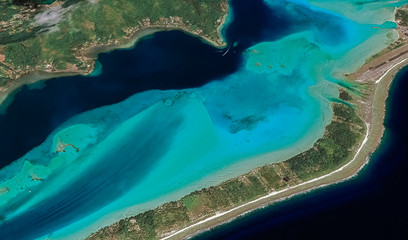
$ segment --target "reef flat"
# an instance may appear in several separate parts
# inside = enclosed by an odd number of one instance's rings
[[[158,208],[133,217],[124,219],[91,235],[88,239],[96,239],[115,236],[122,238],[130,237],[139,239],[150,238],[180,239],[191,236],[237,217],[250,211],[311,189],[342,181],[355,175],[360,171],[380,143],[384,131],[383,120],[385,116],[385,103],[390,83],[399,69],[406,65],[406,25],[403,20],[406,15],[406,8],[398,8],[396,12],[396,21],[398,25],[399,38],[387,48],[369,58],[361,68],[352,74],[345,74],[350,84],[357,83],[361,84],[358,91],[349,85],[340,91],[340,99],[346,102],[351,102],[354,107],[334,103],[334,113],[333,122],[326,128],[326,132],[322,139],[318,140],[313,148],[284,162],[257,168],[246,174],[216,186],[197,191],[175,202],[165,204]],[[344,136],[342,141],[333,141],[332,136]],[[325,154],[338,159],[333,161],[326,158]],[[341,152],[335,153],[337,143]],[[320,163],[313,163],[313,159]]]
[[[359,142],[363,139],[366,129],[365,125],[352,108],[341,104],[333,104],[334,112],[334,120],[327,128],[324,137],[317,141],[313,148],[286,161],[257,168],[246,174],[230,180],[219,185],[193,192],[177,201],[164,204],[158,208],[122,220],[91,235],[88,239],[110,239],[114,238],[125,239],[157,239],[167,237],[181,238],[198,230],[204,226],[197,226],[197,222],[204,225],[205,219],[214,217],[221,216],[239,206],[245,205],[254,200],[269,194],[278,192],[283,189],[298,185],[336,170],[352,159]],[[216,218],[213,224],[221,220]],[[188,227],[187,231],[178,232]],[[239,214],[241,210],[233,215]]]
[[[139,90],[125,100],[114,100],[72,114],[54,128],[47,138],[1,171],[0,237],[82,238],[96,231],[91,237],[98,238],[105,234],[110,237],[153,238],[170,237],[179,238],[207,228],[263,205],[317,187],[346,179],[358,172],[381,137],[381,111],[371,111],[379,106],[371,101],[384,101],[383,97],[373,97],[379,92],[373,86],[383,86],[392,70],[380,71],[375,67],[368,68],[373,74],[364,81],[349,73],[357,71],[372,56],[394,46],[399,37],[394,17],[395,5],[384,2],[368,2],[357,8],[361,3],[342,1],[334,3],[298,1],[253,1],[235,0],[230,2],[231,17],[224,36],[229,45],[224,49],[207,49],[218,53],[221,59],[230,57],[238,67],[210,81],[190,87],[169,87],[162,90]],[[146,80],[142,85],[167,75],[176,76],[173,81],[180,79],[168,69],[181,71],[172,54],[151,60],[163,64],[144,67],[150,77],[140,78],[128,69],[137,69],[137,65],[125,68],[104,66],[88,79],[102,79],[117,70],[124,73],[119,77]],[[12,113],[18,111],[21,97],[47,93],[57,78],[44,85],[22,90],[9,105],[0,121],[13,122]],[[165,36],[158,34],[139,42],[140,48],[153,49],[150,44]],[[108,85],[94,88],[96,96],[105,89],[125,88],[131,85]],[[402,66],[395,53],[391,48],[389,58]],[[346,13],[335,7],[340,2],[350,10]],[[254,14],[254,18],[246,18],[245,23],[239,20],[249,12]],[[38,219],[32,226],[25,226],[26,219]],[[75,107],[65,106],[64,112],[75,111]],[[361,9],[370,13],[362,18]],[[82,86],[75,85],[74,92]],[[137,46],[132,51],[139,53]],[[113,226],[102,228],[118,221]],[[378,64],[375,60],[367,64]]]
[[[327,126],[325,134],[321,139],[317,141],[313,148],[286,161],[257,168],[248,173],[213,187],[203,189],[192,193],[177,201],[165,204],[153,210],[122,220],[91,235],[88,239],[108,239],[112,237],[139,239],[158,238],[182,239],[191,236],[237,217],[250,211],[312,189],[345,180],[357,174],[364,166],[381,141],[384,132],[385,102],[388,96],[388,89],[397,72],[406,64],[406,26],[403,20],[407,10],[399,7],[396,12],[396,19],[398,23],[399,39],[379,53],[374,55],[357,71],[351,74],[346,74],[349,82],[362,84],[357,92],[352,88],[340,89],[340,98],[344,103],[333,103],[334,114],[332,123]],[[345,101],[351,103],[353,107],[345,105]]]

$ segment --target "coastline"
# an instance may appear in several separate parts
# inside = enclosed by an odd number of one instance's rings
[[[396,73],[404,66],[408,64],[405,59],[393,65],[379,78],[371,81],[355,78],[354,80],[362,82],[368,85],[369,91],[373,94],[370,94],[367,101],[357,103],[359,114],[365,121],[367,127],[364,138],[359,146],[352,160],[338,169],[323,176],[312,179],[294,186],[291,186],[256,199],[224,212],[217,213],[217,214],[171,234],[162,239],[174,238],[172,239],[188,238],[206,230],[230,221],[240,216],[257,209],[261,208],[279,201],[323,187],[341,182],[356,176],[361,169],[369,162],[369,157],[378,146],[384,132],[383,120],[385,116],[385,101],[388,96],[389,87]],[[158,31],[163,31],[180,30],[194,36],[198,36],[184,29],[151,27],[137,31],[126,44],[118,45],[100,45],[90,47],[84,55],[90,59],[96,58],[99,53],[112,51],[118,49],[124,49],[133,47],[141,38],[153,34]],[[16,81],[16,85],[7,90],[4,97],[0,89],[0,104],[8,104],[3,102],[10,94],[13,94],[24,85],[33,83],[56,77],[79,75],[86,75],[92,72],[94,66],[92,65],[90,72],[56,72],[52,73],[46,72],[31,72]],[[218,44],[199,35],[202,39],[213,45]],[[218,29],[219,32],[227,18],[227,14]],[[216,47],[222,47],[222,44]]]
[[[407,58],[400,60],[400,58],[408,57],[404,54],[398,58],[398,63],[391,62],[387,62],[391,67],[386,70],[382,75],[368,82],[368,79],[359,79],[367,72],[372,70],[361,71],[361,69],[367,69],[378,63],[372,62],[363,65],[357,72],[353,73],[355,77],[354,81],[363,82],[370,85],[369,90],[371,93],[364,102],[360,100],[356,105],[360,116],[364,121],[366,128],[365,136],[354,155],[354,157],[349,162],[333,172],[324,175],[296,185],[288,187],[277,192],[273,192],[224,212],[220,212],[215,215],[177,231],[172,232],[160,239],[183,239],[190,238],[203,232],[233,220],[241,216],[253,211],[284,200],[294,196],[302,194],[324,187],[348,180],[354,177],[369,163],[370,157],[380,144],[385,130],[383,123],[385,117],[386,107],[386,101],[388,97],[390,85],[398,72],[404,67],[408,65]],[[393,51],[389,54],[394,56],[399,54],[398,51]]]
[[[141,29],[132,34],[132,36],[128,39],[126,43],[120,45],[110,44],[97,45],[91,46],[87,48],[83,51],[83,56],[87,58],[96,59],[99,53],[105,53],[116,50],[125,49],[131,49],[144,37],[152,35],[157,32],[169,31],[178,30],[195,37],[198,37],[209,44],[217,48],[222,48],[227,45],[223,38],[221,34],[221,30],[225,23],[228,16],[228,12],[227,12],[220,24],[217,27],[217,31],[219,34],[219,41],[212,40],[206,37],[197,34],[185,27],[165,27],[157,25],[152,25],[143,29]]]
[[[195,37],[199,37],[203,41],[215,47],[221,49],[228,45],[227,44],[221,32],[222,29],[227,21],[229,14],[229,6],[227,5],[225,9],[225,13],[216,27],[218,35],[218,39],[211,39],[205,36],[199,34],[191,30],[184,26],[176,26],[172,27],[156,25],[152,25],[136,31],[128,38],[124,44],[120,44],[118,45],[109,43],[100,45],[94,45],[87,47],[81,51],[83,53],[78,56],[85,59],[90,63],[90,67],[85,71],[54,71],[50,72],[34,70],[29,72],[14,80],[7,86],[0,89],[0,114],[6,108],[8,103],[4,101],[11,95],[20,89],[24,85],[46,80],[57,77],[84,75],[85,76],[90,74],[94,71],[95,61],[99,53],[105,53],[116,50],[133,48],[142,38],[152,35],[157,32],[178,30]],[[4,102],[6,105],[2,106]]]
[[[182,223],[178,226],[174,226],[168,231],[160,231],[157,236],[159,239],[183,239],[191,237],[235,219],[240,216],[252,211],[286,199],[294,196],[309,192],[315,189],[345,181],[356,176],[364,167],[369,162],[370,157],[380,144],[385,130],[383,123],[385,115],[385,106],[389,91],[389,87],[397,72],[404,66],[408,65],[408,44],[406,43],[400,47],[378,56],[373,60],[362,65],[356,72],[349,74],[345,74],[347,80],[357,83],[362,89],[362,96],[351,93],[355,98],[351,102],[355,107],[355,112],[363,121],[366,127],[364,135],[350,152],[352,152],[343,165],[333,171],[318,177],[293,185],[285,187],[258,197],[247,202],[242,202],[230,209],[220,210],[211,213],[207,215],[203,215],[189,223]],[[108,232],[112,233],[118,228],[128,227],[126,221],[136,225],[139,230],[140,225],[135,218],[125,218],[127,219],[105,227],[91,235],[86,239],[97,239],[99,235]],[[159,213],[168,207],[170,212],[172,207],[162,205],[156,209]],[[168,204],[177,204],[189,195],[180,200]],[[153,210],[144,213],[151,214]],[[260,168],[255,168],[252,172]],[[166,216],[164,212],[162,216]],[[244,175],[236,178],[238,179]]]

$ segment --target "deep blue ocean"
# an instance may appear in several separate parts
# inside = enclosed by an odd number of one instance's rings
[[[0,169],[8,165],[42,143],[54,129],[72,117],[80,113],[103,106],[118,103],[137,93],[152,89],[167,90],[198,87],[237,71],[243,65],[243,53],[248,47],[260,42],[276,40],[288,34],[295,29],[302,29],[303,23],[298,21],[288,22],[289,17],[285,12],[267,8],[262,0],[248,1],[240,0],[231,1],[234,17],[223,31],[228,45],[225,49],[218,49],[204,42],[198,38],[179,31],[160,32],[144,38],[131,50],[122,50],[99,54],[98,59],[103,71],[97,76],[76,76],[56,78],[22,87],[5,101],[10,102],[4,115],[0,115]],[[101,203],[96,204],[86,197],[80,201],[75,199],[90,191],[78,187],[71,195],[65,190],[65,195],[73,196],[67,201],[57,201],[59,195],[49,201],[43,202],[41,206],[0,225],[0,236],[12,239],[28,239],[53,231],[115,199],[118,195],[112,194]],[[36,222],[27,226],[25,219],[36,218]],[[85,181],[82,186],[86,189],[93,185]],[[86,207],[86,201],[90,207]],[[228,49],[228,54],[224,54]]]
[[[380,146],[372,156],[370,161],[358,175],[351,180],[303,194],[246,215],[193,238],[197,240],[212,239],[347,239],[408,239],[408,206],[407,202],[408,168],[408,129],[407,125],[408,113],[408,67],[404,67],[398,74],[391,87],[387,104],[385,124],[386,130],[385,135]]]
[[[15,94],[12,103],[8,106],[6,115],[0,115],[0,157],[0,168],[6,166],[43,142],[52,130],[71,117],[91,109],[120,102],[136,93],[154,89],[166,90],[199,87],[215,79],[219,79],[238,70],[242,63],[242,54],[245,49],[259,42],[275,40],[288,34],[296,28],[300,30],[304,24],[296,21],[288,22],[289,16],[282,12],[267,8],[262,0],[245,1],[241,0],[232,0],[234,18],[224,32],[225,37],[230,49],[227,54],[223,56],[226,49],[220,50],[201,41],[198,37],[194,37],[178,31],[160,32],[143,39],[131,50],[122,50],[99,54],[98,59],[103,67],[102,74],[96,77],[75,76],[52,79],[45,82],[23,87]]]
[[[168,90],[200,87],[213,81],[222,81],[223,77],[235,73],[245,64],[244,57],[248,48],[258,43],[278,40],[290,34],[314,27],[308,19],[316,20],[314,24],[320,24],[326,17],[324,12],[306,9],[295,17],[286,10],[266,7],[264,0],[230,0],[232,17],[223,32],[228,45],[223,50],[213,47],[196,37],[177,31],[161,32],[142,39],[132,50],[122,50],[100,54],[98,60],[103,68],[101,74],[96,76],[80,76],[56,78],[24,87],[14,94],[13,98],[4,115],[0,115],[0,168],[6,166],[43,142],[53,130],[72,117],[92,109],[121,102],[134,94],[153,89]],[[354,180],[297,197],[262,210],[201,236],[208,239],[231,237],[272,239],[276,237],[268,229],[276,229],[276,236],[298,238],[309,232],[329,239],[334,233],[345,236],[348,229],[358,229],[361,224],[368,223],[360,229],[369,229],[383,225],[384,230],[394,218],[387,214],[398,214],[402,212],[403,197],[389,197],[403,193],[394,189],[403,189],[403,180],[393,189],[392,193],[376,193],[387,181],[390,176],[400,176],[392,173],[393,169],[402,171],[401,160],[388,158],[387,152],[398,153],[393,147],[402,152],[404,144],[394,136],[400,133],[407,113],[393,113],[399,108],[391,108],[389,116],[397,114],[402,121],[400,126],[390,117],[387,121],[387,129],[395,125],[395,133],[388,129],[385,143],[365,170]],[[91,182],[82,177],[80,184],[73,183],[72,188],[63,195],[58,195],[43,202],[38,206],[0,225],[0,239],[30,239],[49,233],[77,220],[116,199],[120,193],[100,196],[92,193],[98,189],[88,190],[94,186],[106,186],[96,178]],[[331,21],[316,36],[333,45],[342,40],[344,29],[353,24],[343,23],[343,18],[330,16]],[[108,169],[110,165],[102,165],[89,172],[90,176],[98,175],[101,168]],[[135,165],[123,165],[118,164],[111,169],[133,169]],[[392,223],[389,227],[406,226],[406,218],[401,218],[401,224]],[[112,185],[123,182],[112,174]],[[314,215],[320,221],[309,226]],[[298,221],[299,225],[290,227],[291,221]],[[136,162],[128,163],[122,160],[121,164],[137,164]],[[351,214],[340,215],[347,211],[352,209]],[[399,93],[391,93],[393,100]],[[394,204],[383,204],[391,199]],[[332,223],[328,220],[330,216],[334,216]],[[329,226],[338,227],[339,232]],[[139,176],[132,176],[136,182]],[[375,202],[371,209],[366,208]],[[394,101],[400,104],[403,100]],[[163,123],[158,120],[157,126]],[[361,197],[360,201],[352,202]],[[337,207],[346,204],[344,208]],[[376,219],[375,224],[370,221]],[[224,55],[228,48],[228,54]],[[138,131],[135,135],[141,135]]]
[[[0,157],[0,169],[20,157],[34,147],[38,145],[58,126],[74,115],[94,108],[119,102],[136,93],[152,89],[182,89],[200,86],[214,79],[218,79],[227,74],[234,72],[238,67],[241,61],[240,54],[232,52],[223,57],[223,51],[204,43],[197,38],[177,31],[156,33],[154,37],[149,37],[139,42],[132,51],[115,51],[99,55],[99,60],[103,67],[102,74],[97,77],[87,77],[83,76],[65,77],[47,80],[42,88],[33,89],[29,86],[25,86],[14,96],[14,100],[8,108],[6,115],[0,115]]]

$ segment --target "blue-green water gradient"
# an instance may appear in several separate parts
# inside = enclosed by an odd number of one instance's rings
[[[174,32],[159,34],[138,44],[133,50],[116,52],[103,55],[94,75],[83,78],[52,79],[41,89],[22,89],[0,119],[1,127],[17,142],[21,140],[29,151],[20,151],[14,143],[4,150],[6,156],[21,156],[0,171],[0,215],[2,219],[0,234],[1,239],[64,238],[80,238],[121,218],[153,208],[167,201],[175,200],[192,191],[219,183],[268,163],[282,161],[310,148],[324,133],[324,128],[332,119],[330,102],[338,97],[337,84],[343,82],[345,73],[352,72],[364,63],[365,59],[385,47],[397,38],[393,16],[393,7],[387,2],[370,8],[370,3],[362,4],[372,11],[381,13],[381,22],[359,22],[358,8],[347,17],[339,11],[332,11],[332,5],[323,7],[306,1],[260,1],[230,0],[232,16],[228,25],[223,31],[230,46],[221,50],[212,48],[192,37]],[[29,99],[45,103],[43,107],[27,109],[32,115],[31,123],[20,116],[29,105]],[[11,126],[19,127],[14,122],[26,123],[27,130],[14,135]],[[114,63],[122,56],[127,56],[127,64]],[[220,63],[227,71],[212,64]],[[144,61],[139,56],[148,52]]]

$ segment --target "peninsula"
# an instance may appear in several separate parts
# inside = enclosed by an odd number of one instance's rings
[[[55,76],[78,74],[88,74],[92,72],[97,54],[119,48],[128,48],[134,45],[137,40],[156,31],[175,30],[181,30],[200,37],[213,45],[220,47],[226,45],[218,32],[225,21],[228,11],[228,0],[213,1],[185,0],[168,1],[164,0],[153,1],[143,0],[132,1],[122,0],[71,0],[41,1],[52,3],[48,5],[39,5],[33,6],[32,4],[14,5],[12,0],[7,0],[0,3],[1,20],[0,27],[0,103],[4,100],[8,93],[24,84],[36,80],[21,78],[28,74],[36,72],[46,73],[38,77],[43,79]]]
[[[399,38],[384,50],[374,55],[356,72],[346,75],[347,81],[355,87],[351,88],[345,86],[340,88],[340,98],[343,103],[332,103],[334,114],[331,124],[327,126],[325,135],[315,143],[313,148],[290,159],[285,161],[256,168],[250,172],[215,186],[196,191],[177,201],[167,203],[157,208],[120,221],[110,226],[106,227],[91,235],[86,239],[110,239],[114,238],[125,239],[184,239],[190,237],[254,210],[283,200],[289,197],[352,178],[368,163],[371,155],[376,149],[380,143],[384,132],[385,102],[388,96],[388,89],[397,72],[408,63],[408,7],[396,8],[396,19]]]

